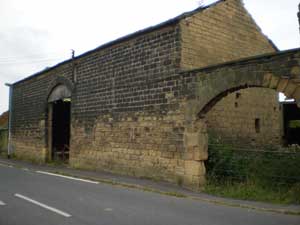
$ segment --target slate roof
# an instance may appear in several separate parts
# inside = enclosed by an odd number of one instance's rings
[[[141,35],[144,34],[157,30],[167,26],[175,24],[184,19],[188,17],[192,16],[197,13],[203,11],[216,5],[222,2],[224,2],[227,0],[220,0],[206,6],[201,6],[191,11],[187,12],[185,12],[175,17],[163,22],[156,25],[145,28],[124,36],[116,39],[112,41],[106,43],[94,49],[88,51],[80,55],[75,57],[74,59],[77,59],[85,56],[89,54],[100,50],[131,39]],[[68,63],[72,61],[72,59],[68,59],[66,60],[61,62],[53,66],[47,68],[32,75],[13,83],[13,85],[15,85],[22,82],[37,76],[45,72],[46,72],[50,71],[60,66],[61,65]],[[269,39],[266,37],[271,45],[273,46],[276,51],[279,51],[275,44]],[[254,23],[256,22],[253,19]],[[259,26],[257,26],[260,30]]]

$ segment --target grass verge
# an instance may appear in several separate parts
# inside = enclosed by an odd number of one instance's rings
[[[221,183],[216,181],[209,180],[205,187],[205,191],[206,193],[222,197],[238,199],[244,200],[248,200],[266,202],[280,204],[300,204],[300,184],[296,184],[290,187],[282,186],[283,187],[277,186],[265,186],[260,184],[253,181],[236,182],[232,181],[226,181]]]

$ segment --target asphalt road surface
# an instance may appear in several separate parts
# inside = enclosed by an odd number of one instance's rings
[[[189,199],[172,197],[133,189],[129,189],[96,182],[89,182],[88,180],[70,179],[68,177],[56,176],[39,171],[27,170],[0,165],[0,225],[96,225],[154,225],[158,224],[165,225],[234,225],[238,224],[245,225],[300,225],[300,216],[286,215],[266,212],[254,211],[247,209],[217,205],[209,203]]]

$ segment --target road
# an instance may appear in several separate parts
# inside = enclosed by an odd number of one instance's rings
[[[233,225],[237,224],[250,225],[300,225],[300,216],[286,215],[225,206],[183,198],[178,198],[154,193],[114,186],[86,180],[72,179],[62,176],[56,176],[40,171],[28,170],[0,165],[0,225],[94,225],[133,225],[137,224],[150,225],[166,225],[170,224],[175,225]]]

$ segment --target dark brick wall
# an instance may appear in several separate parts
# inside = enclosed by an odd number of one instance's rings
[[[164,93],[169,91],[174,82],[168,81],[157,83],[157,81],[174,75],[178,72],[180,61],[180,54],[179,31],[178,26],[174,24],[135,37],[130,39],[94,50],[75,59],[75,71],[77,80],[72,95],[72,119],[74,126],[80,124],[85,126],[85,130],[89,133],[94,129],[95,121],[99,116],[109,114],[116,120],[121,118],[121,113],[127,113],[141,111],[157,110],[156,105],[164,107],[167,103]],[[13,118],[12,135],[15,148],[19,153],[24,152],[25,155],[34,149],[38,152],[42,149],[46,149],[47,141],[47,96],[51,88],[53,88],[58,77],[64,77],[71,81],[73,80],[73,61],[68,61],[56,67],[25,80],[14,85],[13,100]]]
[[[77,74],[78,82],[76,86],[76,91],[75,106],[73,109],[74,117],[80,120],[93,119],[100,114],[126,112],[144,110],[152,108],[154,104],[160,104],[167,103],[161,98],[164,91],[163,86],[167,86],[168,84],[158,87],[153,84],[155,81],[175,74],[179,67],[179,51],[180,51],[178,30],[177,26],[170,26],[132,39],[94,53],[82,58],[77,61]]]
[[[49,89],[54,82],[56,81],[58,76],[62,76],[72,80],[72,64],[64,64],[52,70],[42,73],[38,76],[23,81],[18,83],[13,86],[13,95],[12,126],[12,137],[14,149],[19,153],[20,157],[42,160],[43,155],[41,151],[45,151],[46,145],[46,134],[47,104],[47,96],[49,93]]]

